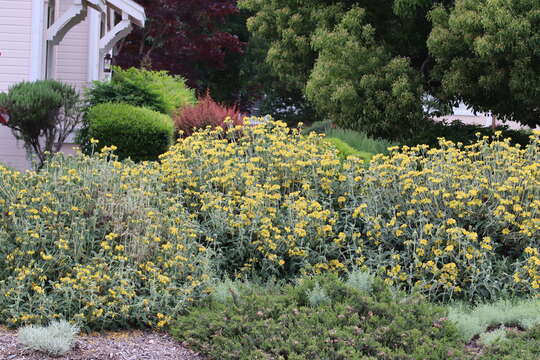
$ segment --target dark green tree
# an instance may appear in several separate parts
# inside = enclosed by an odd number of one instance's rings
[[[450,10],[438,7],[429,14],[434,27],[427,42],[429,49],[435,60],[435,65],[431,77],[443,85],[435,92],[439,98],[448,101],[463,101],[471,105],[476,111],[490,111],[501,119],[514,120],[533,127],[540,124],[540,0],[457,0],[454,8]]]
[[[275,75],[289,90],[293,89],[302,93],[315,108],[320,116],[334,120],[342,126],[363,130],[372,135],[399,138],[405,134],[399,128],[406,127],[411,130],[422,119],[421,102],[423,92],[421,70],[429,58],[426,41],[431,26],[425,16],[433,2],[403,1],[399,7],[391,0],[376,1],[361,1],[274,0],[270,1],[244,0],[239,4],[255,14],[248,21],[248,26],[254,37],[266,40],[268,49],[265,60]]]
[[[314,105],[320,116],[337,121],[341,125],[396,139],[408,135],[403,133],[404,128],[413,131],[423,118],[418,110],[426,100],[440,110],[462,101],[470,105],[477,111],[490,111],[503,120],[511,119],[533,126],[540,124],[539,112],[540,106],[540,57],[540,2],[536,0],[380,0],[243,0],[240,5],[254,14],[247,22],[252,36],[267,42],[265,61],[272,73],[286,89],[300,92]],[[362,9],[362,16],[351,16],[357,9]]]
[[[333,31],[320,31],[312,38],[313,48],[319,51],[319,55],[306,86],[306,93],[319,110],[332,116],[338,125],[362,130],[376,137],[403,139],[410,137],[419,128],[423,116],[421,102],[423,90],[419,74],[411,67],[409,58],[393,56],[389,50],[375,39],[375,29],[364,21],[366,11],[355,7],[348,11]]]

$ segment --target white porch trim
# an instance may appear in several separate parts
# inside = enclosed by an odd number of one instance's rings
[[[100,69],[101,65],[99,48],[101,25],[101,15],[99,11],[94,9],[89,9],[89,31],[88,64],[88,81],[90,82],[100,80],[102,75]]]
[[[146,19],[145,11],[143,7],[131,0],[107,0],[108,5],[109,4],[121,13],[125,12],[128,14],[132,21],[134,23],[140,27],[144,27]]]
[[[32,24],[31,43],[32,41],[31,50],[31,62],[30,81],[34,81],[42,79],[44,76],[44,31],[45,27],[44,23],[45,3],[43,0],[32,0]]]
[[[110,52],[119,41],[130,33],[133,28],[132,24],[144,26],[146,19],[144,8],[131,0],[71,0],[71,7],[47,29],[45,25],[45,10],[48,0],[32,0],[32,40],[30,81],[44,79],[46,71],[44,67],[46,55],[45,47],[48,41],[51,45],[58,45],[69,31],[75,26],[84,20],[90,13],[88,56],[88,81],[99,80],[103,77],[103,58],[106,53]],[[106,30],[110,29],[101,38],[101,20],[104,16],[107,24]],[[115,12],[122,15],[122,19],[118,24],[114,24],[115,18]]]
[[[46,30],[46,40],[51,42],[51,45],[58,45],[69,31],[75,26],[81,22],[86,18],[87,12],[87,7],[84,5],[82,0],[73,0],[73,4],[67,11],[62,14],[61,18],[55,21],[50,28]]]
[[[122,15],[123,19],[116,25],[102,38],[99,43],[99,47],[100,57],[104,56],[107,53],[112,50],[117,43],[131,32],[133,28],[132,23],[127,14],[123,13]]]

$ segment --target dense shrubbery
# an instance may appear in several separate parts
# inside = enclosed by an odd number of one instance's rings
[[[460,142],[466,145],[474,143],[478,140],[478,133],[481,136],[493,136],[495,131],[501,131],[504,138],[510,138],[512,144],[519,144],[526,147],[530,140],[530,131],[522,130],[511,130],[504,126],[500,126],[494,130],[483,126],[477,125],[464,124],[459,121],[445,122],[430,120],[425,120],[421,130],[417,131],[415,134],[404,141],[407,145],[412,146],[424,144],[434,147],[439,147],[439,138],[444,138],[456,142]]]
[[[232,273],[259,274],[266,276],[293,277],[306,268],[339,270],[354,261],[358,234],[347,238],[345,231],[358,229],[348,209],[344,208],[347,199],[344,195],[359,193],[361,184],[360,178],[363,161],[359,159],[341,160],[335,150],[323,143],[323,138],[314,134],[306,138],[279,121],[226,132],[221,129],[200,131],[180,141],[162,157],[163,177],[168,189],[186,204],[190,213],[195,214],[206,236],[205,242],[218,253],[216,260],[220,269]]]
[[[426,146],[406,147],[387,156],[376,156],[362,178],[364,191],[357,200],[362,203],[353,210],[353,218],[359,218],[364,225],[362,241],[359,245],[363,250],[367,266],[383,268],[389,282],[419,286],[434,297],[458,296],[490,298],[505,290],[521,290],[538,293],[540,276],[538,251],[540,236],[540,137],[536,135],[529,146],[523,149],[511,146],[508,140],[489,141],[487,137],[470,146],[458,146],[448,141],[441,141],[441,149],[430,149]]]
[[[159,179],[159,168],[150,166],[142,167],[107,159],[108,151],[97,157],[58,157],[38,173],[31,172],[23,174],[0,167],[2,182],[0,189],[0,300],[0,322],[12,326],[28,323],[48,323],[50,319],[62,318],[76,321],[87,329],[113,328],[135,326],[163,326],[203,290],[209,275],[207,258],[208,252],[197,243],[201,231],[178,201],[167,196]]]
[[[208,237],[206,241],[221,254],[219,263],[224,269],[268,275],[291,276],[303,271],[341,270],[353,264],[361,264],[377,270],[391,283],[410,288],[419,286],[433,298],[467,297],[493,297],[503,291],[537,292],[538,285],[539,207],[539,136],[525,149],[510,146],[507,141],[484,139],[469,147],[459,147],[449,142],[441,143],[442,149],[410,148],[374,158],[370,167],[363,172],[358,159],[340,160],[334,152],[321,149],[319,136],[303,137],[278,124],[248,128],[236,142],[231,142],[210,131],[200,132],[182,141],[163,157],[164,178],[170,189],[182,195],[190,211],[196,214]]]
[[[445,318],[446,314],[443,309],[429,304],[417,296],[405,297],[395,295],[379,281],[374,282],[372,293],[360,291],[333,277],[302,278],[298,284],[281,287],[273,286],[262,288],[238,285],[229,287],[235,296],[216,300],[214,296],[204,304],[193,309],[186,315],[173,322],[173,335],[214,359],[306,359],[379,359],[464,359],[463,344],[454,326]],[[326,300],[316,302],[314,292],[323,293]]]
[[[202,130],[182,139],[161,157],[162,162],[133,164],[86,157],[63,160],[59,157],[40,173],[17,174],[2,167],[4,185],[0,190],[0,237],[0,321],[15,323],[44,319],[48,316],[79,317],[92,327],[111,327],[124,324],[152,322],[160,308],[174,315],[178,297],[201,286],[201,280],[211,275],[202,264],[207,259],[221,274],[265,280],[275,277],[287,280],[306,273],[343,272],[357,265],[378,274],[386,283],[406,289],[416,288],[433,299],[487,299],[505,294],[538,295],[540,286],[540,135],[533,135],[527,148],[512,147],[507,141],[484,139],[465,147],[442,141],[440,150],[424,147],[393,149],[390,155],[376,155],[367,169],[358,157],[343,158],[317,134],[305,136],[279,122],[269,122],[236,127],[227,133],[222,128]],[[134,295],[116,298],[121,288]]]
[[[203,129],[209,126],[213,128],[220,126],[225,129],[231,126],[239,125],[243,124],[243,117],[238,108],[234,106],[230,107],[217,103],[208,94],[205,97],[201,98],[197,104],[187,106],[181,109],[175,114],[174,119],[176,130],[183,136],[189,136],[198,129]],[[226,124],[225,121],[228,117],[231,121],[230,124]]]
[[[96,82],[86,91],[87,113],[95,106],[108,103],[126,104],[136,107],[144,107],[170,116],[184,107],[196,103],[195,91],[188,88],[182,78],[170,75],[164,71],[151,71],[133,68],[125,70],[116,67],[111,81]],[[90,154],[93,149],[90,142],[92,135],[90,135],[91,119],[86,115],[83,126],[78,133],[77,141],[84,153]],[[153,158],[164,151],[161,140],[159,141],[156,148],[151,145],[144,147],[139,147],[137,153],[144,158]],[[115,138],[112,144],[118,146],[121,152],[124,147],[125,139]],[[147,123],[156,117],[146,114],[144,122]],[[135,125],[132,121],[130,129]],[[138,127],[144,127],[143,123]]]
[[[174,135],[174,127],[171,118],[166,115],[148,109],[125,104],[106,103],[98,105],[90,109],[87,115],[89,125],[88,134],[91,139],[99,140],[98,148],[115,145],[118,149],[117,154],[120,159],[130,158],[135,161],[152,160],[157,160],[158,156],[167,151],[172,143]]]

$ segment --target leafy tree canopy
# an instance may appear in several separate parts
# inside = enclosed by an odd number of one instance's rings
[[[253,16],[248,19],[248,27],[254,38],[263,39],[267,42],[266,62],[275,76],[290,88],[303,92],[321,115],[348,127],[365,130],[373,135],[397,138],[404,136],[403,127],[413,132],[420,123],[422,99],[429,98],[443,107],[463,101],[471,105],[478,111],[491,111],[504,120],[512,119],[533,126],[540,123],[540,75],[540,2],[535,0],[382,0],[377,2],[365,0],[242,0],[239,6],[252,12]]]
[[[476,111],[490,111],[502,119],[514,119],[532,127],[540,124],[540,2],[536,0],[458,0],[451,11],[438,6],[429,14],[434,27],[427,42],[429,49],[435,60],[435,66],[431,76],[443,83],[436,95],[442,99],[453,101],[464,101],[472,105]]]
[[[208,83],[213,73],[224,70],[230,63],[230,54],[236,57],[243,52],[244,44],[235,32],[234,24],[239,14],[236,0],[137,0],[145,8],[148,19],[146,26],[142,29],[135,29],[119,47],[119,55],[117,59],[117,64],[125,68],[142,66],[157,70],[166,70],[175,75],[181,75],[187,79],[190,87],[202,90],[208,87]]]

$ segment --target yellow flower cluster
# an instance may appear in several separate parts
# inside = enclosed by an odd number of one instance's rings
[[[23,174],[0,167],[2,182],[0,190],[0,321],[14,327],[27,323],[46,322],[53,318],[64,318],[77,321],[86,328],[98,329],[132,326],[166,326],[171,318],[187,304],[207,289],[209,280],[208,259],[211,254],[199,250],[199,230],[180,204],[161,192],[159,172],[153,164],[134,165],[115,161],[110,149],[95,157],[57,158],[39,173],[30,172]]]
[[[389,156],[376,155],[367,169],[363,160],[352,157],[342,160],[320,135],[304,136],[280,122],[262,122],[224,131],[220,128],[201,130],[181,140],[155,163],[118,162],[111,147],[94,156],[56,157],[41,171],[22,174],[0,166],[0,322],[16,326],[59,318],[75,319],[87,327],[96,329],[138,325],[164,327],[188,303],[210,290],[209,280],[215,275],[256,276],[260,278],[293,277],[303,273],[341,272],[358,265],[378,273],[387,283],[406,288],[418,288],[433,298],[467,298],[496,296],[501,289],[530,294],[539,294],[540,204],[540,134],[533,135],[527,148],[514,147],[504,140],[484,138],[469,146],[443,141],[439,150],[424,146],[395,148]]]
[[[372,268],[384,266],[390,283],[411,287],[416,286],[435,297],[478,296],[494,296],[497,290],[513,284],[507,274],[515,273],[513,268],[522,259],[528,246],[538,247],[540,239],[540,138],[536,133],[527,148],[513,147],[505,140],[483,138],[469,147],[442,140],[440,149],[431,149],[426,146],[395,148],[389,156],[376,156],[362,178],[364,189],[357,199],[363,203],[351,212],[366,225],[362,246],[365,252],[366,265]],[[529,276],[517,275],[521,281],[529,281],[531,291],[538,291],[538,282],[534,275],[536,256],[531,256],[525,271]]]
[[[189,212],[196,215],[205,235],[203,242],[221,256],[217,260],[221,269],[241,276],[254,271],[269,276],[290,276],[308,268],[317,272],[327,270],[344,271],[344,253],[348,255],[352,232],[342,232],[341,212],[349,196],[359,184],[355,180],[364,165],[361,160],[353,158],[343,162],[319,135],[302,136],[297,130],[291,130],[282,122],[271,122],[263,124],[239,127],[225,133],[220,129],[199,131],[190,137],[183,139],[162,157],[161,173],[168,190],[175,193],[185,204]]]
[[[536,296],[540,296],[540,252],[538,248],[527,247],[525,250],[526,259],[522,265],[519,270],[514,273],[514,282],[532,290],[536,295]]]

